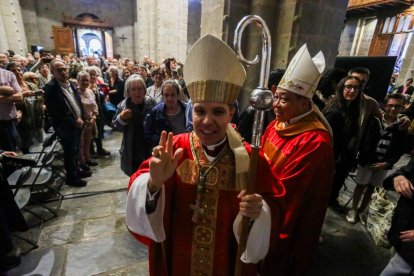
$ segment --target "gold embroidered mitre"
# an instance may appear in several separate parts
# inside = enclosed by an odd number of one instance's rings
[[[288,67],[278,86],[278,87],[286,90],[303,96],[311,99],[315,91],[319,81],[322,73],[325,68],[325,61],[324,56],[322,52],[320,52],[312,58],[311,57],[306,45],[305,43],[298,51],[290,62]]]
[[[232,104],[237,98],[240,92],[246,78],[246,73],[244,67],[230,47],[221,40],[209,34],[207,34],[198,40],[193,46],[188,53],[184,67],[184,76],[186,83],[192,102],[208,101]]]

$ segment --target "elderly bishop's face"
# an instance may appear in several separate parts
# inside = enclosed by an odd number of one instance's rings
[[[277,120],[281,122],[288,122],[292,119],[305,113],[310,110],[310,100],[306,98],[280,88],[277,88],[273,94],[274,98],[273,103],[273,109],[275,113]]]
[[[199,102],[193,104],[193,124],[194,130],[203,145],[208,146],[216,144],[222,141],[226,136],[227,125],[231,122],[231,119],[234,113],[234,108],[227,104],[222,103],[210,102]]]

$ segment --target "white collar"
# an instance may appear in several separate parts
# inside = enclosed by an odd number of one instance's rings
[[[209,150],[213,150],[217,147],[221,145],[225,142],[226,142],[227,138],[227,135],[223,140],[216,144],[208,146],[204,146]]]
[[[288,122],[287,122],[283,124],[287,125],[293,124],[299,121],[300,120],[313,112],[313,109],[312,109],[307,112],[303,114],[293,118]]]

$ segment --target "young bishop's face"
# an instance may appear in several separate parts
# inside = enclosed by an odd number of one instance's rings
[[[234,109],[227,104],[222,103],[210,102],[199,102],[193,104],[193,109],[192,113],[193,119],[193,124],[194,130],[203,145],[207,146],[216,144],[220,142],[225,138],[226,134],[227,125],[231,122],[231,119],[234,113]]]

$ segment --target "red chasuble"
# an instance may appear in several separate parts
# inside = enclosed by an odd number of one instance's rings
[[[272,233],[277,239],[273,240],[268,254],[264,261],[262,275],[303,275],[311,267],[318,239],[323,223],[332,184],[334,169],[334,159],[330,136],[314,112],[299,121],[290,125],[284,126],[281,122],[273,121],[268,127],[263,137],[263,145],[261,156],[270,167],[271,174],[260,176],[266,179],[273,178],[273,183],[284,187],[286,192],[285,196],[275,200],[280,202],[282,210],[282,226],[279,233]]]
[[[211,165],[204,153],[198,137],[187,133],[175,136],[173,145],[174,151],[178,148],[183,148],[183,155],[173,176],[164,184],[165,190],[165,199],[164,224],[166,239],[163,243],[158,243],[133,233],[140,240],[149,245],[150,275],[233,275],[237,250],[237,243],[233,233],[233,223],[239,211],[239,201],[237,197],[239,192],[235,187],[235,167],[234,155],[228,145],[224,148],[224,153],[219,160],[206,176],[204,191],[201,198],[201,206],[204,210],[196,222],[191,221],[194,211],[189,207],[196,202],[198,175],[198,168],[190,147],[190,140],[193,136],[194,149],[201,166],[201,170],[205,172]],[[149,160],[146,160],[135,174],[130,178],[130,187],[136,178],[149,171]],[[245,275],[256,275],[256,265],[246,265]],[[276,189],[272,186],[269,193]]]

